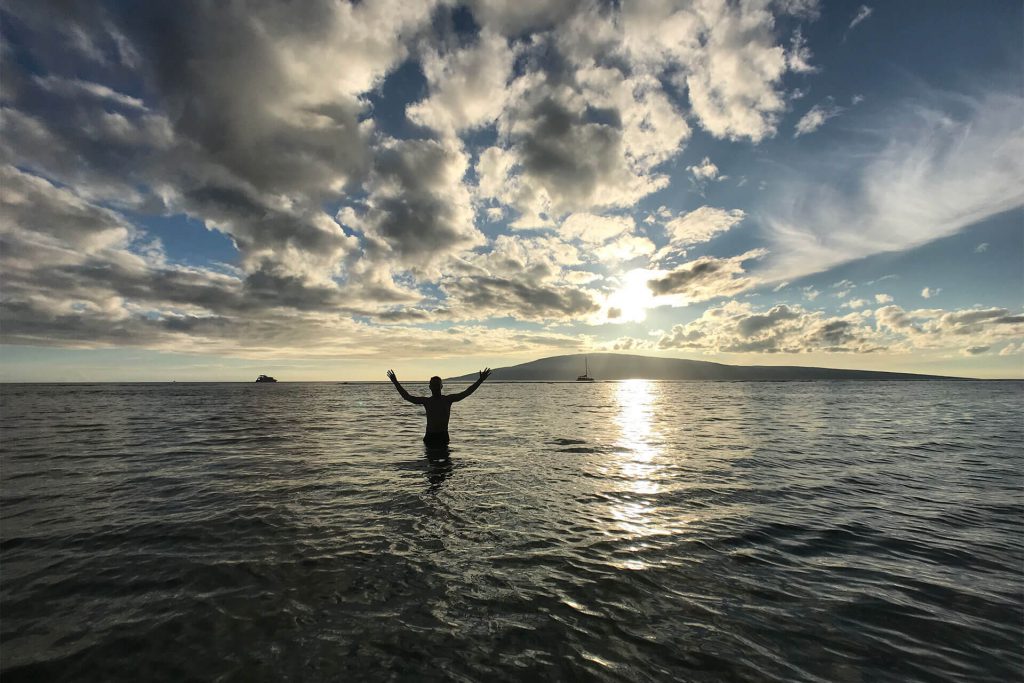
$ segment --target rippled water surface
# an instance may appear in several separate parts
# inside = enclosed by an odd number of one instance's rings
[[[2,680],[577,680],[842,681],[1019,680],[1024,672],[1022,384],[986,382],[627,383],[487,385],[453,409],[451,458],[433,462],[424,455],[421,408],[404,403],[388,384],[4,385],[2,395],[0,619]]]

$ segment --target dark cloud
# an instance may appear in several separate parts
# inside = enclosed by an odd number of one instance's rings
[[[800,313],[784,305],[773,307],[767,314],[761,315],[752,315],[742,319],[737,325],[737,330],[743,337],[750,337],[773,327],[781,321],[792,320],[799,317]]]
[[[339,274],[356,245],[323,211],[323,201],[345,189],[357,190],[371,168],[374,131],[363,96],[407,55],[406,43],[429,22],[431,4],[385,7],[380,3],[309,2],[294,6],[254,1],[239,3],[203,3],[177,7],[154,2],[136,6],[12,3],[8,8],[30,37],[17,45],[51,70],[42,77],[25,78],[17,60],[9,62],[19,85],[5,115],[15,135],[5,136],[1,152],[7,161],[35,169],[90,196],[152,212],[186,213],[231,236],[240,251],[244,270],[304,278],[318,285]],[[90,67],[72,70],[68,52],[81,58],[84,44]],[[73,34],[81,39],[69,49],[58,34]],[[97,82],[78,77],[88,72]]]
[[[0,220],[0,228],[7,233],[14,231],[50,236],[76,249],[87,251],[126,242],[134,232],[130,224],[114,211],[90,204],[69,191],[55,186],[43,179],[20,171],[10,166],[0,167],[0,185],[3,189],[0,199],[3,210]]]
[[[662,277],[650,280],[647,285],[655,295],[681,294],[691,301],[702,301],[722,296],[732,296],[754,286],[757,282],[754,278],[746,276],[742,265],[745,261],[761,257],[765,253],[761,250],[754,250],[735,257],[721,258],[706,256],[684,264]]]
[[[342,213],[342,219],[355,228],[361,230],[368,239],[371,255],[378,254],[380,258],[390,257],[407,266],[426,267],[438,258],[482,243],[483,237],[474,225],[474,215],[468,192],[462,184],[467,165],[466,157],[462,150],[450,143],[427,140],[386,140],[378,149],[373,171],[367,185],[370,191],[365,210],[361,215],[350,209]]]
[[[582,290],[567,286],[544,286],[502,277],[469,276],[457,278],[444,284],[443,288],[451,299],[453,311],[468,317],[490,317],[513,316],[519,318],[541,320],[556,318],[574,318],[592,313],[600,308],[590,294]]]
[[[807,343],[829,350],[843,349],[845,345],[858,340],[857,336],[854,332],[857,328],[851,321],[838,319],[825,322],[811,331],[807,338]]]

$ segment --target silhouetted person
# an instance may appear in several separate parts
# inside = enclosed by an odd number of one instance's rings
[[[443,446],[449,443],[448,427],[452,403],[462,400],[472,394],[491,373],[490,367],[479,372],[479,378],[465,390],[455,394],[445,395],[441,394],[442,382],[441,377],[435,376],[428,381],[432,396],[426,397],[411,396],[400,384],[393,370],[388,370],[387,375],[403,398],[411,403],[423,405],[425,409],[427,419],[426,430],[423,440],[427,446]]]

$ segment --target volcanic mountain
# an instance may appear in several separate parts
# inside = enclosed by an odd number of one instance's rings
[[[649,379],[660,380],[728,380],[751,381],[832,380],[916,380],[961,379],[934,375],[797,366],[750,366],[732,365],[703,361],[610,353],[592,353],[554,356],[512,366],[493,369],[492,380],[517,381],[572,381],[584,373],[585,359],[589,365],[590,376],[597,380]],[[477,378],[476,372],[448,379],[445,381],[470,381]]]

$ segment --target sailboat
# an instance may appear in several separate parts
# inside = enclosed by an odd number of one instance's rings
[[[577,377],[576,382],[593,382],[595,379],[589,376],[589,366],[588,361],[585,355],[585,373]]]

